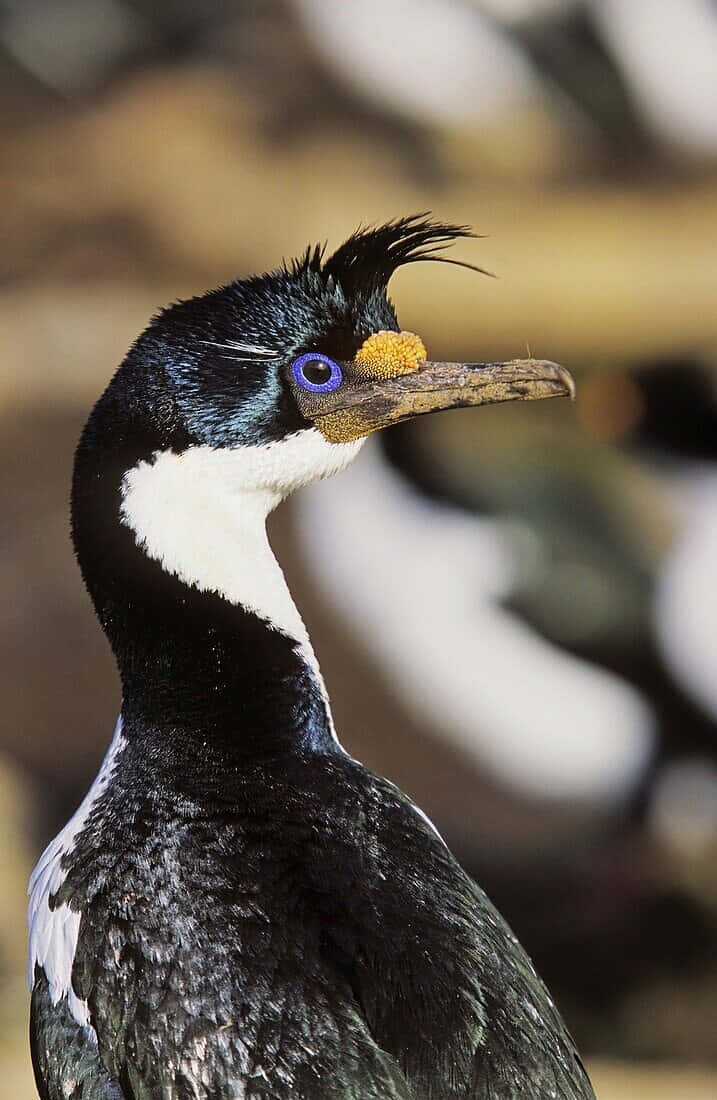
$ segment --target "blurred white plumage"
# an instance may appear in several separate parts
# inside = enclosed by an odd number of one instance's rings
[[[616,676],[572,656],[551,644],[498,603],[511,590],[516,562],[509,535],[501,522],[472,516],[422,499],[382,458],[378,448],[369,444],[337,488],[330,481],[314,486],[299,497],[297,529],[300,543],[314,582],[378,664],[405,707],[455,743],[503,783],[536,797],[611,806],[627,797],[643,774],[653,750],[654,728],[650,708],[637,691]],[[369,586],[353,583],[357,574],[372,577]]]

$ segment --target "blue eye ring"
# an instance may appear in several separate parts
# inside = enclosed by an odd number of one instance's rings
[[[302,388],[313,393],[329,393],[334,391],[341,385],[343,378],[341,369],[337,363],[322,353],[316,352],[308,352],[298,357],[292,364],[292,374],[297,384]],[[305,376],[304,371],[307,366],[313,363],[321,363],[330,369],[329,377],[324,382],[313,382]]]

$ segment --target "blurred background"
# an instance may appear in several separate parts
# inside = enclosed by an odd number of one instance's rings
[[[717,4],[706,0],[27,0],[0,1],[0,250],[2,574],[0,797],[0,1096],[21,1100],[34,1096],[26,1047],[24,883],[40,850],[81,800],[109,741],[119,701],[115,669],[74,565],[68,531],[68,494],[74,444],[87,410],[157,306],[278,263],[317,239],[335,246],[358,225],[424,210],[472,226],[487,238],[458,245],[453,254],[496,272],[492,280],[457,268],[421,265],[398,272],[391,289],[403,327],[420,333],[433,358],[500,359],[532,354],[566,363],[578,380],[578,401],[457,412],[410,423],[370,443],[346,475],[303,492],[272,518],[272,538],[315,642],[345,747],[412,795],[508,917],[551,986],[587,1059],[601,1097],[691,1100],[717,1096],[717,303]]]

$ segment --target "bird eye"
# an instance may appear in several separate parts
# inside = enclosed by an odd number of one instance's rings
[[[337,363],[321,353],[310,352],[302,355],[295,360],[292,366],[292,373],[295,380],[302,388],[315,393],[330,393],[339,387],[342,381],[342,374],[341,369]]]

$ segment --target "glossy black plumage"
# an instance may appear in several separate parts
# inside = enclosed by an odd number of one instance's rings
[[[299,753],[239,766],[229,746],[201,746],[179,730],[130,728],[127,757],[96,822],[78,844],[76,861],[58,900],[72,899],[84,912],[83,940],[74,967],[74,988],[90,1005],[103,1066],[120,1081],[126,1097],[184,1096],[182,1081],[200,1067],[210,1095],[233,1097],[246,1081],[250,1097],[579,1097],[591,1095],[574,1049],[545,990],[504,922],[403,795],[340,753]]]
[[[122,738],[110,774],[61,860],[64,879],[50,899],[50,909],[81,915],[71,974],[73,995],[86,1007],[71,1015],[66,997],[53,1004],[42,967],[36,967],[32,1007],[33,1060],[42,1100],[226,1100],[237,1097],[285,1100],[445,1100],[543,1098],[586,1100],[593,1095],[573,1045],[546,990],[508,926],[458,865],[429,823],[396,788],[347,756],[333,738],[325,696],[297,643],[254,612],[184,582],[150,557],[119,518],[125,473],[158,453],[276,444],[309,427],[291,398],[286,365],[304,349],[351,355],[371,331],[398,326],[384,287],[391,270],[465,230],[409,220],[357,235],[324,264],[315,250],[291,268],[221,289],[162,313],[139,339],[95,408],[78,447],[73,488],[73,536],[87,586],[116,657],[123,685]],[[231,350],[234,341],[263,351]]]

